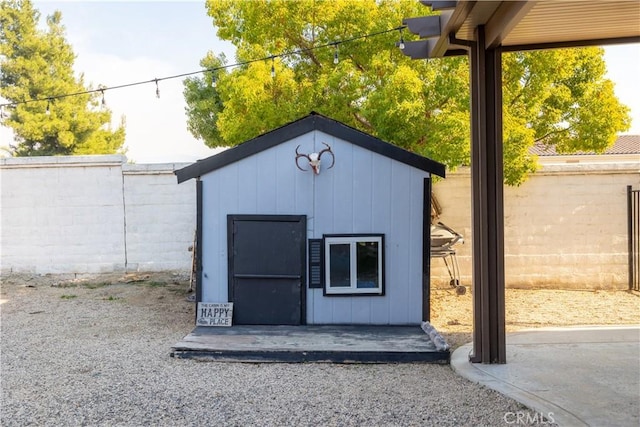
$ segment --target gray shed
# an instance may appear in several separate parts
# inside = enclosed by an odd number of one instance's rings
[[[178,183],[197,178],[197,262],[196,301],[201,302],[234,302],[233,324],[333,324],[410,325],[429,319],[430,215],[431,173],[444,177],[445,165],[409,152],[317,113],[312,114],[177,171]],[[311,163],[319,155],[321,160],[316,172]]]

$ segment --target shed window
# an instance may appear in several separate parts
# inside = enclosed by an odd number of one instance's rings
[[[332,235],[324,237],[325,271],[325,295],[332,295],[356,294],[361,295],[383,295],[384,290],[383,281],[383,261],[384,235]]]

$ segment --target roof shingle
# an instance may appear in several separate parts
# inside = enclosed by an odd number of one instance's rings
[[[617,139],[613,145],[607,148],[604,152],[598,155],[615,155],[636,154],[640,154],[640,135],[619,135]],[[529,149],[530,154],[534,154],[540,156],[580,155],[596,155],[596,152],[588,152],[580,151],[573,153],[560,153],[556,152],[555,146],[547,146],[541,143],[537,143]]]

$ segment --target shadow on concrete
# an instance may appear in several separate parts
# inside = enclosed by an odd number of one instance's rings
[[[553,328],[518,332],[507,335],[507,363],[502,365],[470,364],[468,358],[473,346],[467,344],[454,351],[451,361],[452,368],[463,377],[493,389],[524,404],[548,419],[561,425],[576,426],[640,426],[640,326],[621,326],[595,327]]]

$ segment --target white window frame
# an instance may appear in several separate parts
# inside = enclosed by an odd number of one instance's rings
[[[324,295],[384,295],[384,235],[380,234],[361,234],[357,235],[324,235],[324,260],[325,280]],[[378,244],[378,288],[357,288],[357,242],[374,242]],[[331,287],[330,266],[331,268],[330,246],[336,244],[350,244],[350,287]]]

